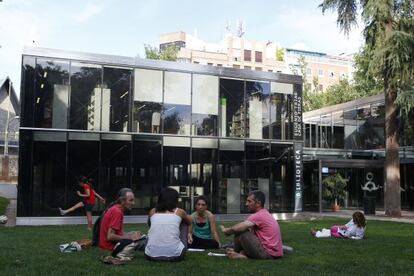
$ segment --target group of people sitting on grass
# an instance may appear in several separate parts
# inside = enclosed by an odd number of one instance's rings
[[[178,207],[179,195],[175,189],[169,188],[164,188],[159,195],[156,206],[150,210],[148,217],[149,232],[147,236],[138,231],[125,233],[123,226],[124,212],[132,209],[135,204],[135,196],[132,190],[128,188],[121,188],[118,193],[116,201],[110,204],[96,223],[94,229],[98,237],[97,244],[100,248],[111,252],[110,256],[103,257],[103,262],[117,264],[123,263],[131,259],[136,251],[144,251],[144,256],[150,261],[183,261],[188,248],[207,249],[217,249],[222,247],[216,228],[216,220],[214,215],[208,210],[207,201],[204,196],[199,196],[195,202],[195,212],[190,215],[184,210]],[[235,259],[245,258],[262,259],[276,259],[282,257],[287,247],[283,247],[281,233],[278,223],[264,206],[265,202],[265,196],[263,192],[257,190],[249,193],[246,203],[247,208],[253,213],[246,220],[230,227],[219,226],[225,236],[234,235],[233,243],[226,246],[227,250],[226,254],[228,258]],[[360,212],[355,212],[352,219],[345,225],[336,225],[328,229],[322,229],[318,231],[311,229],[311,234],[318,238],[327,237],[362,239],[365,233],[366,223],[364,215]],[[97,195],[91,187],[88,192],[78,194]],[[62,215],[69,211],[63,210]],[[86,208],[87,214],[91,211]],[[88,205],[83,203],[84,207]]]

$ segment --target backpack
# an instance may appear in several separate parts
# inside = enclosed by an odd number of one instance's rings
[[[93,226],[92,237],[92,246],[99,246],[100,234],[101,222],[107,210],[116,204],[116,202],[112,202],[112,203],[108,205],[108,206],[97,219],[94,224]]]
[[[104,211],[97,219],[94,224],[92,234],[92,246],[99,246],[100,233],[101,223],[103,216],[105,213]]]

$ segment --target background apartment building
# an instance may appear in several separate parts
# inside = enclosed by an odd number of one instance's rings
[[[341,78],[351,78],[353,70],[353,57],[343,55],[335,56],[324,53],[287,48],[283,49],[283,60],[277,57],[277,50],[283,48],[277,43],[269,41],[265,42],[263,41],[249,40],[229,33],[225,35],[224,39],[218,43],[212,43],[206,42],[196,37],[183,32],[174,32],[160,35],[160,51],[171,45],[176,45],[180,49],[178,53],[178,61],[222,67],[231,67],[241,69],[247,69],[259,71],[278,72],[293,74],[295,70],[299,72],[298,57],[303,56],[307,64],[306,81],[312,86],[317,85],[316,90],[321,91],[325,91],[330,85],[338,83]],[[313,81],[317,78],[317,82]]]

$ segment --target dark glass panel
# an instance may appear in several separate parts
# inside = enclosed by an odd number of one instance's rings
[[[31,199],[33,164],[32,158],[33,152],[33,136],[32,131],[20,130],[19,153],[19,166],[18,184],[19,182],[18,191],[17,212],[17,216],[32,216],[32,197]]]
[[[190,135],[191,115],[191,106],[187,105],[168,104],[164,104],[163,123],[163,130],[165,134],[173,134],[186,135]]]
[[[160,192],[162,183],[161,152],[161,141],[134,141],[133,148],[133,175],[132,188],[136,197],[136,203],[132,212],[136,214],[144,215],[148,214],[149,210],[155,206],[159,192]]]
[[[99,186],[101,191],[104,192],[109,201],[115,200],[119,189],[126,187],[130,187],[130,175],[131,153],[131,141],[101,140],[101,165]]]
[[[102,117],[103,125],[109,126],[109,113],[110,97],[109,90],[106,88],[102,89],[102,70],[101,66],[91,64],[73,63],[71,65],[71,80],[70,115],[70,129],[95,130],[101,130],[101,115]]]
[[[22,127],[30,127],[34,126],[33,121],[34,115],[33,117],[34,111],[34,98],[35,76],[35,58],[28,56],[24,56],[22,66],[22,75],[20,96],[21,102],[21,118],[20,123]]]
[[[163,151],[164,181],[164,186],[169,186],[175,189],[179,192],[180,196],[180,207],[186,210],[190,210],[191,208],[190,185],[189,181],[190,165],[190,148],[182,147],[163,147]]]
[[[39,142],[41,141],[33,143],[33,180],[31,192],[32,212],[32,216],[59,216],[58,207],[70,207],[66,204],[72,204],[66,201],[66,193],[76,193],[75,187],[65,187],[66,165],[66,143],[60,142]],[[77,202],[81,201],[81,198],[77,197]]]
[[[192,117],[192,118],[194,129],[194,135],[205,136],[217,136],[217,124],[218,116],[216,115],[194,114],[193,112]]]
[[[226,137],[245,137],[245,122],[246,112],[243,99],[244,99],[244,82],[240,80],[220,79],[220,108],[221,120],[220,124],[221,132],[221,136]]]
[[[216,177],[214,177],[216,174],[217,154],[217,150],[213,149],[205,149],[193,148],[192,151],[191,178],[191,184],[193,191],[194,198],[199,195],[203,195],[207,197],[209,207],[214,206],[216,198],[213,194],[215,194],[216,186]]]
[[[162,131],[160,130],[161,120],[162,104],[155,102],[145,102],[135,101],[133,109],[133,121],[132,130],[133,132],[154,133],[159,133]]]
[[[104,70],[103,82],[104,84],[103,89],[109,89],[110,97],[109,116],[109,125],[106,125],[108,122],[102,119],[102,130],[106,130],[122,132],[128,132],[129,112],[129,100],[132,93],[132,79],[133,71],[128,69],[113,68],[109,68],[105,67]],[[107,107],[106,103],[102,103],[102,107]],[[107,110],[102,110],[102,112],[107,112]]]
[[[68,187],[66,203],[68,207],[82,200],[77,196],[76,192],[79,188],[77,178],[80,176],[84,176],[93,179],[93,187],[102,197],[107,197],[106,193],[107,192],[100,187],[99,178],[99,162],[100,158],[99,149],[99,141],[86,141],[70,140],[68,143],[68,172],[67,179]],[[104,205],[97,201],[97,205],[95,205],[94,211],[103,211]],[[76,215],[84,215],[84,210],[81,208],[70,214]],[[108,201],[112,200],[108,197]]]
[[[289,165],[291,161],[289,158],[289,151],[293,149],[287,146],[271,144],[270,163],[269,161],[271,177],[270,175],[269,200],[269,209],[273,212],[291,212],[293,209],[293,194],[294,194],[292,182],[292,175],[291,170]]]
[[[242,185],[241,194],[241,212],[245,213],[249,211],[245,205],[247,197],[249,192],[255,190],[260,190],[264,192],[267,198],[266,201],[267,202],[265,206],[268,206],[269,202],[269,189],[270,185],[269,181],[270,175],[270,144],[266,143],[246,143],[246,182]]]
[[[68,108],[69,98],[69,62],[56,60],[42,59],[38,58],[36,64],[36,75],[35,98],[35,114],[34,119],[35,127],[46,128],[67,129]]]
[[[244,155],[244,151],[233,151],[219,150],[218,177],[218,187],[216,195],[215,210],[218,213],[240,213],[240,207],[241,203],[240,199],[241,187],[244,181],[243,182],[244,175],[243,177],[244,167],[243,163]]]

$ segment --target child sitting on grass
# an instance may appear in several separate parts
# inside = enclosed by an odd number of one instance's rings
[[[325,238],[332,237],[339,238],[358,239],[363,239],[365,234],[366,226],[366,220],[364,214],[358,211],[352,214],[352,218],[347,224],[343,225],[335,225],[328,229],[324,228],[318,231],[311,229],[311,234],[317,238]]]

